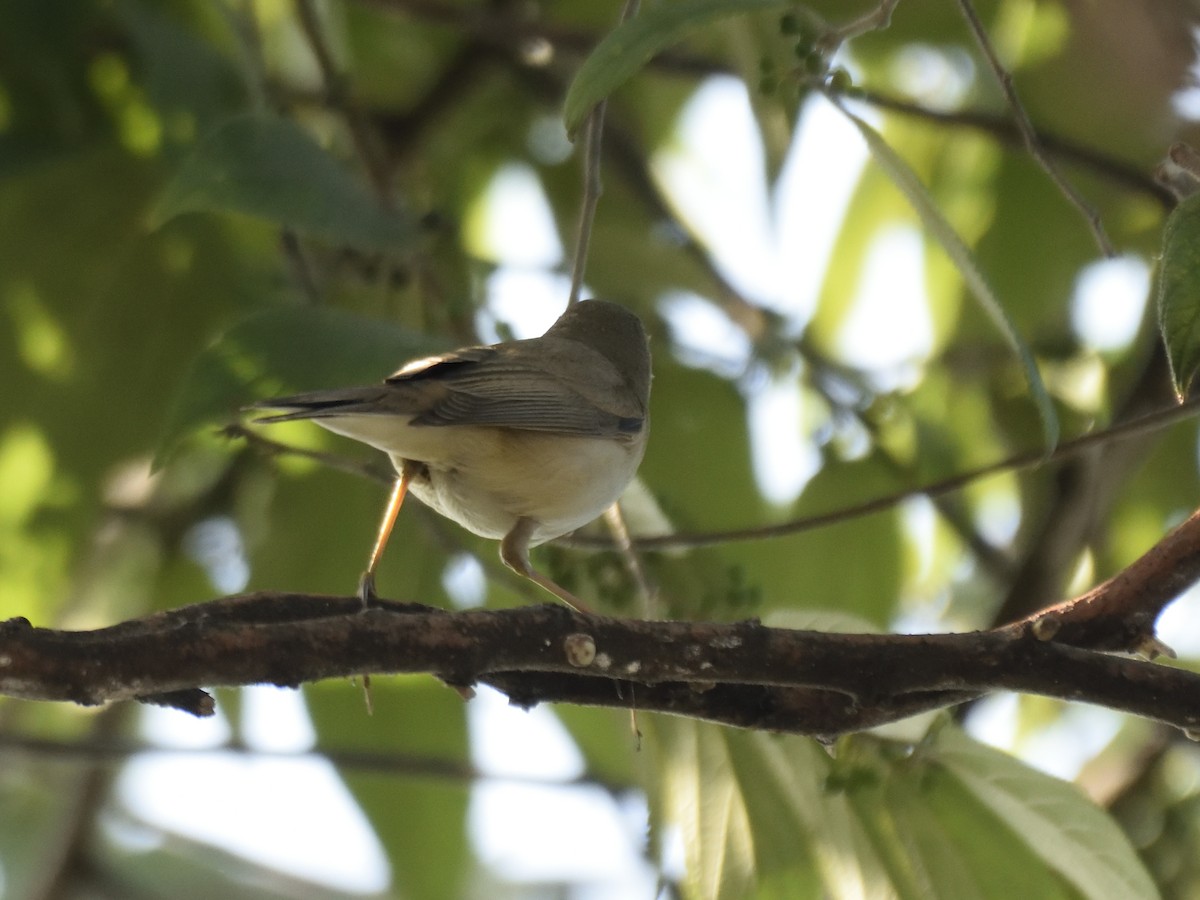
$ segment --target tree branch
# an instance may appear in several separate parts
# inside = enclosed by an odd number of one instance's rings
[[[1120,637],[1143,644],[1164,597],[1200,572],[1199,512],[1121,576],[1077,600],[1062,604],[1031,622],[985,632],[932,635],[826,634],[765,627],[756,620],[730,624],[634,621],[583,615],[555,605],[452,613],[419,604],[381,601],[363,612],[358,598],[264,592],[217,599],[92,631],[73,632],[33,627],[25,618],[0,623],[0,693],[21,698],[94,704],[131,698],[210,715],[214,703],[200,685],[299,684],[306,681],[368,673],[430,673],[459,688],[491,683],[520,706],[559,702],[662,711],[750,728],[827,736],[863,729],[1002,689],[1094,703],[1192,730],[1200,730],[1200,674],[1065,644],[1054,635],[1121,648]]]

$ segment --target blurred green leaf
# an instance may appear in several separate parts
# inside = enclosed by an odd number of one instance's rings
[[[343,166],[318,145],[308,132],[290,120],[265,115],[247,114],[234,117],[206,135],[183,161],[160,198],[152,219],[159,226],[176,216],[195,211],[236,212],[258,217],[306,234],[367,249],[398,250],[409,247],[418,235],[415,224],[407,213],[382,206]]]
[[[972,293],[998,329],[1020,361],[1041,422],[1045,453],[1050,453],[1058,443],[1059,425],[1053,403],[1043,382],[1031,350],[1016,328],[980,270],[970,250],[944,216],[908,164],[895,153],[879,133],[862,119],[840,106],[841,110],[862,134],[875,160],[917,211],[928,231],[932,234],[955,264]]]
[[[172,14],[167,5],[153,5],[135,0],[122,0],[115,6],[119,17],[127,25],[135,52],[144,68],[144,83],[150,100],[163,117],[168,138],[182,143],[195,141],[196,130],[205,130],[244,107],[247,93],[233,61],[185,19]],[[192,11],[198,19],[210,14],[215,18],[219,13],[200,8]]]
[[[1091,802],[1078,787],[1032,769],[1007,754],[981,744],[952,729],[942,731],[932,749],[932,760],[956,777],[969,792],[985,804],[1021,838],[1029,852],[1067,880],[1080,895],[1091,900],[1112,900],[1155,897],[1159,894],[1129,841],[1110,817]]]
[[[272,393],[342,386],[380,380],[411,358],[445,349],[445,342],[394,324],[365,318],[334,308],[289,305],[255,313],[237,323],[198,356],[173,400],[155,455],[155,466],[161,465],[184,436],[203,424],[230,419],[242,405],[263,397],[255,395],[265,384]]]
[[[888,628],[903,580],[902,513],[898,508],[829,525],[772,541],[751,542],[730,548],[731,555],[743,562],[749,572],[762,579],[766,603],[772,608],[789,607],[824,610],[838,609],[868,619],[878,628]],[[791,512],[795,516],[828,512],[860,501],[888,494],[903,486],[888,465],[874,456],[841,464],[827,463],[809,482]]]
[[[1164,228],[1158,296],[1158,310],[1161,329],[1171,367],[1174,388],[1181,401],[1187,397],[1190,385],[1200,367],[1200,193],[1185,198],[1171,213]]]
[[[470,784],[466,778],[436,777],[421,765],[426,761],[469,769],[466,709],[461,696],[429,677],[381,677],[372,680],[373,715],[368,715],[361,687],[345,682],[325,682],[305,688],[305,696],[322,747],[367,751],[390,755],[395,761],[396,770],[372,772],[347,768],[341,775],[373,826],[393,866],[393,888],[396,895],[431,900],[456,900],[464,895],[469,856],[466,821]]]
[[[740,13],[756,12],[789,6],[793,0],[681,0],[650,7],[628,21],[617,26],[603,39],[579,69],[568,90],[564,105],[564,119],[568,133],[574,133],[593,106],[607,96],[642,67],[658,52],[681,39],[688,30]]]
[[[1025,842],[949,773],[938,767],[922,767],[887,782],[886,801],[903,827],[903,838],[912,855],[920,860],[939,896],[1002,900],[1013,897],[1035,897],[1041,900],[1067,900],[1074,894],[1055,872],[1030,854]]]
[[[755,844],[752,824],[739,784],[732,774],[728,755],[719,730],[696,722],[656,717],[646,739],[659,755],[657,774],[662,779],[659,800],[666,823],[682,830],[686,861],[685,887],[689,897],[723,899],[751,897],[756,880]]]
[[[833,760],[810,739],[767,735],[672,719],[654,718],[653,739],[669,764],[663,771],[660,800],[663,820],[683,829],[688,852],[688,897],[859,897],[863,896],[984,898],[1081,896],[1092,900],[1153,897],[1155,892],[1134,851],[1114,823],[1075,787],[1036,771],[946,725],[911,755],[899,744],[860,736],[841,743]]]

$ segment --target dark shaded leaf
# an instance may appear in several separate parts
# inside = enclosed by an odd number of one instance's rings
[[[206,136],[180,166],[158,203],[152,219],[159,225],[180,214],[198,211],[236,212],[258,217],[306,234],[365,248],[391,251],[409,246],[417,234],[415,224],[407,214],[384,207],[301,127],[286,119],[249,113],[231,119]]]
[[[174,399],[156,451],[156,465],[161,465],[183,436],[204,424],[231,418],[241,406],[274,393],[351,385],[381,380],[409,359],[447,348],[445,342],[392,324],[329,308],[288,305],[253,314],[230,329],[197,357]]]
[[[1190,385],[1200,367],[1200,193],[1185,199],[1169,216],[1164,230],[1161,269],[1159,280],[1158,301],[1159,319],[1171,369],[1174,388],[1181,401],[1188,395]]]

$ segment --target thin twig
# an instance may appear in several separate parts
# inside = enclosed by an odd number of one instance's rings
[[[571,283],[568,306],[580,300],[593,224],[600,197],[603,191],[600,169],[604,115],[607,103],[601,100],[590,112],[587,119],[584,156],[584,183],[572,267]]]
[[[938,497],[961,489],[985,477],[1032,468],[1069,457],[1086,450],[1114,441],[1157,430],[1196,416],[1200,411],[1200,397],[1181,405],[1173,406],[1061,443],[1048,458],[1042,449],[1028,451],[927,484],[902,490],[826,513],[807,516],[772,525],[708,532],[696,532],[634,538],[633,546],[642,550],[655,550],[714,546],[734,542],[771,539],[797,534],[891,509],[905,501],[917,497]],[[577,536],[563,540],[569,545],[607,547],[612,543],[600,538]]]
[[[640,617],[646,619],[657,618],[656,600],[657,592],[651,584],[644,566],[633,545],[629,529],[619,502],[612,504],[604,513],[606,523],[634,581],[637,585],[643,602],[643,607],[640,611]]]
[[[271,456],[292,456],[310,460],[324,466],[382,484],[391,485],[395,479],[394,472],[369,462],[362,462],[335,454],[298,447],[273,440],[240,423],[233,423],[222,428],[220,433],[229,438],[240,438]]]
[[[330,105],[342,113],[359,157],[381,202],[388,207],[392,206],[390,180],[386,164],[377,152],[366,117],[362,113],[348,88],[348,78],[338,65],[325,34],[323,24],[312,0],[296,0],[297,18],[317,64]]]
[[[574,256],[573,254],[571,284],[568,305],[574,304],[580,300],[595,213],[603,190],[601,175],[602,143],[605,113],[607,102],[602,100],[593,107],[588,116],[584,152],[584,182]],[[622,23],[636,15],[641,0],[626,0],[620,18]]]
[[[1013,77],[1000,60],[970,0],[958,0],[959,6],[1009,106],[1030,155],[1043,170],[1064,196],[1078,211],[1086,221],[1098,246],[1105,257],[1112,258],[1117,254],[1106,233],[1098,213],[1067,180],[1060,172],[1055,162],[1044,152],[1035,129],[1016,92]]]
[[[1132,191],[1149,196],[1165,208],[1174,207],[1175,199],[1169,190],[1153,178],[1141,167],[1104,154],[1093,148],[1047,131],[1038,130],[1036,134],[1039,146],[1059,161],[1090,170],[1097,176]],[[964,128],[982,132],[1006,144],[1022,146],[1024,142],[1022,133],[1009,117],[967,110],[942,110],[929,108],[905,99],[867,88],[854,86],[853,100],[867,105],[952,128]],[[830,86],[830,92],[841,95],[836,86]]]
[[[298,236],[294,229],[285,227],[281,229],[280,238],[281,248],[291,270],[294,280],[300,287],[302,293],[309,303],[318,303],[322,297],[312,270],[312,266],[305,253]]]
[[[272,101],[277,95],[269,78],[262,43],[262,37],[253,3],[243,0],[236,11],[226,3],[217,5],[236,38],[243,64],[243,79],[253,110],[263,114],[278,104]],[[313,273],[313,268],[298,235],[294,229],[283,225],[280,229],[280,242],[283,253],[304,298],[313,304],[320,299],[320,290]]]

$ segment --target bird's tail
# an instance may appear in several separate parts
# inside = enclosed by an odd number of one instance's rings
[[[314,419],[331,418],[350,415],[369,415],[384,412],[382,403],[384,391],[377,386],[318,391],[268,399],[246,406],[246,411],[279,410],[283,412],[256,418],[257,423],[272,423],[303,419]]]

